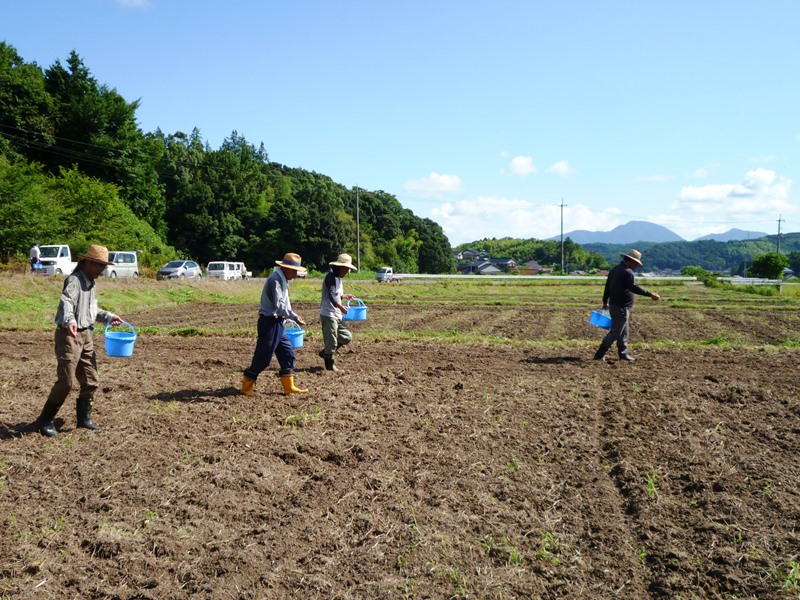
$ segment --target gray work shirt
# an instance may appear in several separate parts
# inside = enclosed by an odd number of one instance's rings
[[[110,323],[114,316],[113,313],[99,309],[97,305],[95,282],[90,280],[81,269],[78,268],[66,278],[54,322],[59,326],[65,328],[75,321],[79,330],[90,328],[96,321]]]
[[[292,309],[288,292],[288,282],[283,272],[280,267],[276,267],[270,275],[264,285],[261,297],[259,314],[268,317],[287,318],[296,320],[297,316]]]

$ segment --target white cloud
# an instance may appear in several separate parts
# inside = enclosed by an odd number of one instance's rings
[[[713,170],[720,166],[718,162],[714,162],[703,166],[698,168],[692,173],[692,177],[697,178],[706,178],[710,176]]]
[[[800,206],[790,201],[791,181],[768,169],[755,169],[746,173],[740,182],[684,186],[668,211],[654,214],[643,214],[644,204],[633,214],[630,209],[610,207],[597,210],[582,204],[566,204],[563,211],[565,233],[576,230],[607,231],[633,220],[644,220],[665,226],[688,241],[712,233],[721,233],[733,228],[764,232],[775,232],[777,219],[781,217],[786,220],[786,227],[800,218]],[[561,224],[561,208],[558,202],[544,204],[525,199],[494,196],[445,202],[434,208],[426,215],[441,225],[450,242],[454,245],[486,238],[500,238],[504,237],[545,239],[559,237]]]
[[[545,239],[560,235],[561,219],[561,209],[559,204],[537,204],[528,200],[486,196],[475,199],[446,203],[432,210],[430,218],[441,225],[450,242],[454,245],[486,238],[497,238],[508,237],[526,239],[530,238]],[[595,230],[612,229],[623,222],[617,209],[612,208],[597,212],[583,205],[575,205],[564,208],[564,232],[580,229]]]
[[[459,192],[461,188],[462,180],[456,175],[441,174],[433,172],[427,177],[408,181],[404,184],[403,188],[407,193],[421,197],[428,198],[440,198],[446,195]]]
[[[717,233],[736,228],[763,231],[770,222],[776,222],[779,217],[800,215],[800,207],[790,202],[791,180],[777,175],[776,171],[759,168],[747,172],[741,182],[712,184],[701,186],[686,186],[682,188],[676,201],[670,208],[672,212],[669,216],[651,217],[647,219],[668,227],[686,239],[693,239],[709,233]]]
[[[558,161],[549,167],[547,171],[555,174],[562,177],[568,177],[576,174],[578,172],[566,161]]]
[[[538,168],[534,164],[532,157],[519,155],[513,158],[510,163],[500,172],[504,174],[508,172],[512,175],[524,177],[538,172]]]

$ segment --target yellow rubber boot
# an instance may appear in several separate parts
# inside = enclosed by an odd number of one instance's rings
[[[250,395],[254,394],[253,385],[254,387],[255,380],[250,378],[246,376],[243,376],[241,386],[240,393],[244,395]]]
[[[297,388],[294,384],[294,376],[283,376],[280,378],[283,386],[284,391],[284,395],[288,395],[292,393],[304,393],[308,392],[308,389],[303,389]]]

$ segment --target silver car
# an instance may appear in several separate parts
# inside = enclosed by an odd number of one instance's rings
[[[104,276],[112,278],[123,277],[139,277],[138,253],[134,251],[110,251],[108,261],[115,263],[106,267],[103,273]]]
[[[157,280],[170,279],[202,279],[202,271],[200,267],[196,262],[188,260],[174,260],[164,265],[156,274]]]

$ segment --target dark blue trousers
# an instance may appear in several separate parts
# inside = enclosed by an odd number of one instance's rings
[[[258,336],[255,350],[250,366],[244,371],[244,375],[253,380],[257,379],[258,375],[269,366],[273,353],[276,357],[280,367],[280,376],[293,375],[294,371],[296,356],[290,341],[284,332],[284,322],[283,318],[267,317],[259,314],[257,328]]]

